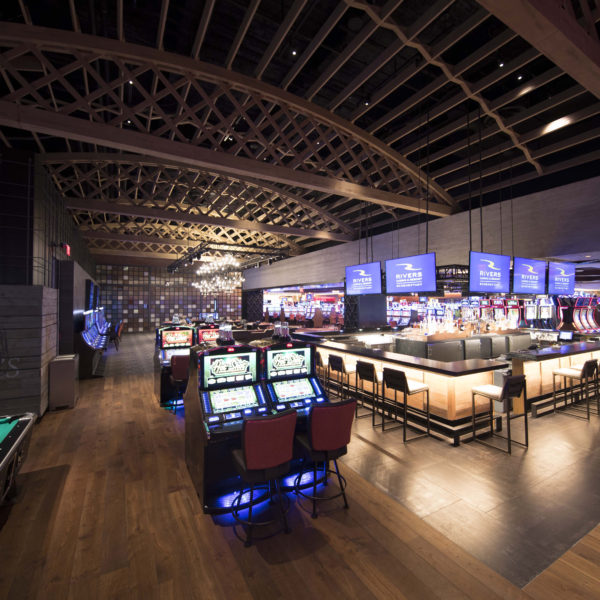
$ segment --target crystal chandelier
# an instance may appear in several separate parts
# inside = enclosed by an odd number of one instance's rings
[[[238,260],[230,255],[224,255],[201,265],[196,272],[200,277],[199,281],[193,282],[192,286],[199,290],[201,294],[209,294],[219,292],[231,292],[235,289],[241,286],[244,279],[240,270],[240,264]]]

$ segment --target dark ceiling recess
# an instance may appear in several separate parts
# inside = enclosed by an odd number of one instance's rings
[[[485,205],[596,175],[600,164],[600,102],[594,94],[532,45],[482,6],[499,15],[489,0],[398,0],[365,2],[356,0],[158,0],[66,2],[47,0],[5,0],[0,7],[0,148],[35,150],[41,157],[97,260],[113,260],[120,249],[167,265],[202,243],[210,256],[236,251],[246,265],[267,257],[289,256],[354,239],[361,232],[378,233],[464,210],[471,203]],[[600,9],[584,10],[576,0],[572,17],[584,36],[597,31]]]

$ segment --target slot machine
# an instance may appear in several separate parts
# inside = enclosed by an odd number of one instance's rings
[[[525,300],[524,303],[523,310],[524,320],[527,327],[534,327],[537,316],[537,304],[535,300]]]
[[[600,331],[600,326],[597,313],[598,307],[598,297],[592,297],[589,304],[587,314],[587,319],[595,333]]]
[[[159,405],[164,406],[169,405],[175,395],[175,391],[172,386],[170,381],[171,369],[171,358],[176,355],[181,355],[188,356],[190,349],[194,344],[195,338],[195,328],[186,326],[171,326],[159,328],[158,333],[158,340],[159,349],[156,355],[159,372],[158,377],[154,380],[159,384],[155,387],[155,391],[159,399]]]
[[[264,373],[264,384],[269,401],[274,411],[279,412],[292,408],[297,410],[299,419],[307,416],[311,406],[318,403],[325,403],[329,401],[316,374],[314,346],[301,342],[288,342],[267,347],[264,351],[265,368]]]
[[[589,333],[589,328],[587,323],[584,319],[584,313],[586,309],[586,298],[579,297],[575,301],[575,305],[573,311],[573,321],[576,329],[581,333]]]
[[[486,321],[491,321],[493,318],[493,311],[490,299],[484,298],[479,299],[479,319]]]
[[[507,317],[511,325],[514,325],[514,327],[519,327],[521,320],[521,312],[519,304],[519,300],[513,299],[508,299],[505,301],[506,313]]]
[[[491,300],[491,305],[493,309],[493,316],[494,320],[499,321],[503,321],[506,317],[506,309],[504,300],[501,298],[495,298]]]
[[[201,393],[204,422],[209,434],[218,434],[223,431],[240,430],[245,417],[267,414],[268,406],[262,389],[259,384],[260,366],[260,349],[252,346],[239,346],[217,347],[204,351],[199,357],[199,368],[198,385]]]
[[[205,351],[197,345],[190,350],[189,382],[185,394],[185,456],[188,469],[205,513],[217,514],[230,511],[233,498],[239,487],[239,479],[231,454],[232,449],[240,447],[243,422],[245,418],[270,414],[269,407],[263,390],[259,383],[261,372],[261,352],[259,348],[243,345],[211,348]]]
[[[543,297],[545,298],[540,298],[538,306],[538,320],[539,324],[538,327],[544,329],[554,329],[555,317],[555,307],[552,299],[548,297]]]

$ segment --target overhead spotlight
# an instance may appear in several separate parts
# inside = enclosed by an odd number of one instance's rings
[[[129,80],[129,85],[133,85],[133,80]]]
[[[369,106],[370,104],[370,98],[368,97],[366,97],[363,102],[365,106]]]
[[[132,122],[130,119],[127,119],[126,124],[130,125]]]
[[[297,54],[297,52],[294,48],[291,53],[293,55],[291,56],[296,56]]]
[[[498,64],[499,68],[503,68],[505,64],[503,61],[499,61]]]
[[[523,75],[520,74],[517,76],[517,80],[520,81],[523,79]]]

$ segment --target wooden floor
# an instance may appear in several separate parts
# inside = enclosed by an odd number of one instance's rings
[[[575,545],[552,565],[524,588],[535,600],[596,599],[600,598],[600,525]]]
[[[153,390],[152,335],[124,336],[119,353],[110,352],[104,378],[82,382],[80,402],[75,409],[46,415],[34,430],[29,455],[19,477],[20,489],[14,505],[0,510],[0,598],[14,599],[161,598],[361,598],[470,599],[551,598],[543,584],[553,588],[555,581],[544,582],[544,573],[530,585],[532,594],[519,589],[346,466],[341,467],[348,480],[350,511],[335,507],[315,520],[294,500],[290,511],[291,535],[277,535],[246,550],[227,519],[215,519],[202,513],[183,460],[184,420],[159,408]],[[588,561],[597,564],[598,539],[595,544],[576,553],[557,572]]]

